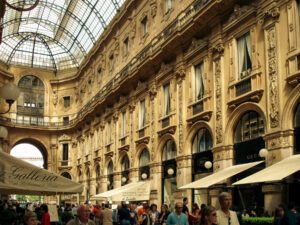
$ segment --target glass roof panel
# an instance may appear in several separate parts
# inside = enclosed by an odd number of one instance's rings
[[[35,67],[51,69],[55,71],[63,69],[78,67],[86,55],[93,46],[111,20],[126,0],[40,0],[37,6],[33,10],[20,12],[7,7],[3,22],[3,37],[0,46],[0,60],[4,62],[9,66],[11,64],[20,64]],[[33,5],[36,0],[9,0],[8,2],[15,6],[19,6],[25,3],[27,7]]]

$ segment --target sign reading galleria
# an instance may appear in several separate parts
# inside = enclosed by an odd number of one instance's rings
[[[70,193],[81,193],[83,190],[83,185],[75,182],[71,180],[47,170],[37,167],[22,160],[16,158],[4,152],[0,152],[0,193],[17,194],[40,194],[42,195],[47,194]]]
[[[31,184],[34,182],[43,182],[43,186],[49,185],[53,185],[58,179],[59,178],[57,175],[49,173],[46,174],[43,169],[35,168],[37,169],[29,169],[29,170],[23,167],[14,165],[9,168],[6,170],[3,169],[6,168],[2,165],[1,167],[0,165],[0,181],[10,180],[12,183],[17,184]]]

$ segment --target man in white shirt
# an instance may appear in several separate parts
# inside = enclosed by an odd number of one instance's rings
[[[217,210],[217,224],[220,225],[239,225],[239,223],[236,212],[230,210],[230,209],[232,205],[232,197],[230,193],[226,192],[222,192],[219,196],[219,201],[221,209],[219,210]]]

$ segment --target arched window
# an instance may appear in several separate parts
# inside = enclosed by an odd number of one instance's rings
[[[72,179],[70,174],[68,172],[64,172],[60,175],[66,178],[71,180]]]
[[[212,139],[210,134],[208,130],[204,128],[201,128],[194,137],[192,147],[192,152],[194,153],[198,153],[207,151],[211,150],[212,146]]]
[[[300,127],[300,102],[297,107],[295,112],[294,123],[294,127],[297,128],[295,127]]]
[[[107,175],[109,175],[113,173],[113,163],[114,162],[110,161],[107,167]]]
[[[28,75],[21,78],[18,84],[21,94],[17,101],[17,114],[18,114],[17,118],[18,122],[30,124],[38,124],[43,122],[44,110],[44,96],[45,90],[43,82],[37,77],[32,75]]]
[[[176,158],[177,153],[176,144],[173,140],[168,140],[165,144],[164,148],[163,149],[163,161],[170,160]]]
[[[96,168],[95,173],[96,171],[96,180],[98,180],[100,176],[100,165],[97,165]]]
[[[294,149],[296,154],[299,154],[300,152],[300,102],[297,107],[294,116],[295,114],[294,119]]]
[[[147,148],[144,148],[141,153],[139,159],[139,174],[140,180],[145,180],[150,178],[150,165],[149,167],[150,160],[150,156],[149,152]]]
[[[144,148],[141,153],[140,155],[139,162],[139,166],[142,167],[144,166],[148,166],[150,161],[150,155],[148,150],[146,149],[148,148]]]
[[[242,116],[237,125],[235,131],[234,142],[237,143],[246,141],[254,139],[259,137],[263,135],[264,133],[264,123],[263,119],[257,112],[253,111],[248,111]]]
[[[121,170],[124,171],[128,170],[129,168],[129,159],[127,155],[125,155],[122,160],[121,165]]]
[[[107,190],[112,190],[113,188],[113,163],[114,162],[110,161],[107,167],[107,173],[108,177],[107,184]]]

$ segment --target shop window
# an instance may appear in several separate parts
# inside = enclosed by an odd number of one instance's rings
[[[251,49],[251,43],[250,34],[249,32],[237,39],[237,54],[238,58],[237,60],[238,64],[238,68],[239,78],[242,79],[246,77],[250,74],[252,68]]]

